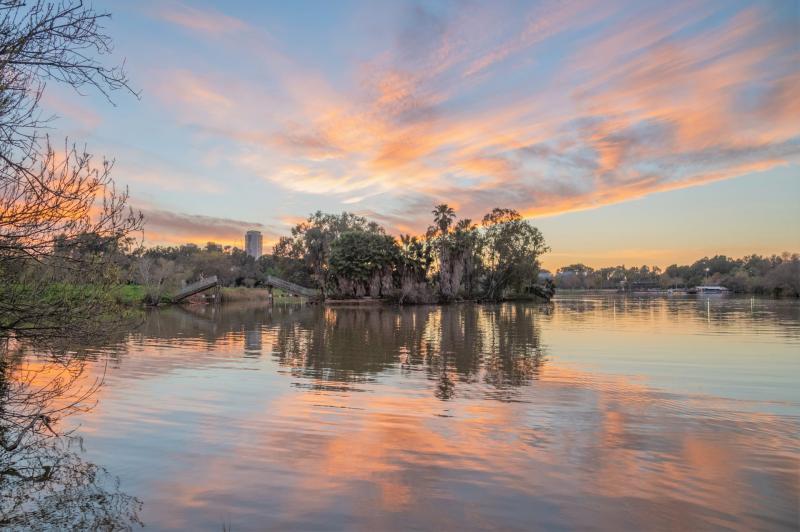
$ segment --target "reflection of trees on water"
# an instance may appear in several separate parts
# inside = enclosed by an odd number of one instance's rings
[[[36,446],[28,446],[18,453],[0,453],[0,527],[18,530],[127,530],[140,523],[137,515],[142,505],[138,500],[120,491],[116,480],[104,469],[83,459],[77,446],[77,440],[70,438],[51,439],[40,439]]]
[[[272,322],[271,314],[273,310],[263,304],[204,305],[200,306],[177,306],[151,311],[144,323],[131,333],[131,340],[135,345],[145,340],[162,340],[166,343],[175,343],[185,339],[200,340],[204,342],[208,350],[213,350],[221,339],[233,334],[241,334],[245,340],[245,350],[254,352],[261,349],[263,328]],[[298,306],[283,306],[276,313],[286,317],[296,314],[306,313],[311,308]]]
[[[521,304],[388,307],[390,306],[347,307],[238,305],[173,308],[152,313],[141,327],[132,333],[129,341],[133,344],[156,341],[164,345],[179,345],[190,340],[193,349],[210,353],[219,351],[221,345],[241,347],[243,357],[259,356],[263,348],[269,349],[276,360],[312,388],[343,389],[378,378],[383,374],[424,375],[436,384],[436,396],[447,400],[470,384],[485,385],[493,389],[492,396],[499,398],[536,378],[544,358],[541,346],[538,319],[549,312],[548,306]]]
[[[536,378],[544,358],[536,318],[543,308],[533,305],[478,305],[466,304],[440,307],[368,308],[337,308],[317,309],[298,319],[287,320],[275,319],[276,337],[274,355],[282,365],[290,367],[295,375],[315,379],[348,383],[362,382],[399,366],[402,372],[424,371],[429,379],[437,382],[436,395],[443,400],[452,397],[460,383],[484,383],[500,389],[524,385]]]
[[[660,322],[684,327],[691,323],[703,323],[718,330],[754,329],[752,324],[767,325],[773,328],[770,332],[789,338],[800,338],[800,305],[795,298],[778,299],[731,296],[646,296],[606,294],[585,294],[572,299],[568,295],[556,301],[554,307],[559,320],[566,322],[583,322],[596,319],[598,314],[634,324]]]
[[[61,420],[69,414],[91,408],[92,397],[98,388],[100,382],[82,379],[83,363],[79,357],[67,354],[56,356],[25,356],[19,351],[13,353],[5,346],[0,352],[0,528],[27,530],[125,530],[139,524],[138,513],[142,504],[136,499],[120,491],[117,481],[102,468],[82,459],[81,441],[76,435],[62,432]]]

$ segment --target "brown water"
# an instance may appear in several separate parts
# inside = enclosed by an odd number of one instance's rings
[[[561,298],[548,307],[526,304],[346,308],[233,306],[156,310],[120,344],[95,352],[94,372],[109,365],[97,408],[71,420],[81,425],[87,457],[120,478],[122,489],[144,501],[140,517],[150,529],[231,530],[446,530],[679,529],[798,530],[800,395],[800,306],[799,302],[726,298],[713,299],[627,298],[597,295]]]

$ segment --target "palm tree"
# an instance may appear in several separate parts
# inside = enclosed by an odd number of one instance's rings
[[[440,294],[444,300],[449,300],[452,296],[450,282],[451,265],[448,250],[449,246],[448,237],[449,231],[455,217],[455,213],[454,209],[443,203],[435,206],[432,212],[434,216],[434,225],[429,231],[429,235],[434,235],[438,231],[439,235],[438,238],[439,286]]]
[[[473,231],[474,227],[470,218],[466,218],[458,221],[455,227],[455,232],[468,232]]]
[[[478,240],[477,228],[473,224],[471,219],[466,218],[458,221],[454,228],[454,246],[456,255],[453,259],[462,267],[461,273],[468,297],[472,295],[473,274],[475,257]],[[456,285],[456,291],[462,279],[452,280],[450,281]]]
[[[432,212],[434,215],[434,223],[443,235],[448,233],[453,221],[455,217],[455,212],[453,208],[444,203],[435,206],[434,210]]]

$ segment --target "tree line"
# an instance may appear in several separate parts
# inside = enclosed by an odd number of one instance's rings
[[[580,263],[566,266],[557,270],[554,279],[556,287],[566,289],[609,289],[690,288],[702,285],[716,285],[725,287],[734,292],[793,297],[800,297],[800,255],[786,252],[780,255],[764,256],[753,254],[737,259],[721,255],[702,258],[689,265],[673,264],[664,269],[657,266],[644,266],[634,267],[618,266],[595,269]]]
[[[536,286],[540,256],[548,250],[541,232],[515,210],[495,208],[476,225],[469,219],[458,219],[454,210],[444,203],[434,207],[432,223],[423,236],[401,235],[396,239],[377,223],[352,213],[331,214],[316,212],[292,228],[289,236],[282,237],[274,247],[273,252],[256,260],[239,249],[209,243],[203,248],[191,244],[173,247],[157,247],[139,251],[132,260],[133,281],[149,286],[165,287],[175,283],[177,279],[193,280],[201,276],[216,275],[225,286],[258,286],[265,283],[268,275],[275,275],[300,285],[318,287],[326,298],[388,298],[404,303],[446,302],[462,299],[498,300],[509,297],[531,296],[535,292],[547,296],[548,292]]]

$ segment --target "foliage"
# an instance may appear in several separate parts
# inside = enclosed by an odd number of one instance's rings
[[[119,304],[128,306],[137,305],[143,303],[147,295],[145,288],[143,286],[134,284],[126,284],[117,286],[115,291],[113,292],[116,300]]]
[[[299,259],[274,255],[265,255],[256,260],[256,270],[264,275],[273,275],[302,286],[311,287],[314,283],[304,261]],[[256,281],[260,281],[260,276]]]
[[[456,216],[454,210],[446,204],[440,204],[435,206],[432,212],[434,216],[434,225],[428,229],[428,235],[431,236],[437,234],[443,235],[448,233]]]
[[[110,39],[103,34],[100,22],[105,16],[73,0],[59,3],[2,0],[0,4],[0,282],[0,337],[49,338],[80,337],[97,328],[106,329],[116,316],[115,301],[105,290],[116,284],[119,271],[115,262],[132,244],[132,236],[141,228],[142,218],[127,208],[127,191],[117,191],[111,178],[112,163],[104,160],[97,163],[91,155],[68,144],[58,152],[41,132],[47,125],[38,106],[48,80],[79,88],[90,86],[107,96],[117,88],[131,92],[123,69],[103,65],[95,57],[111,51]]]
[[[405,302],[416,303],[428,303],[433,301],[433,296],[427,277],[434,259],[430,241],[406,234],[400,236],[399,251],[396,267],[399,286],[397,298],[401,304]]]
[[[238,248],[227,248],[209,241],[203,248],[193,244],[168,247],[156,247],[138,251],[131,275],[131,280],[145,285],[154,283],[163,287],[163,293],[178,291],[182,282],[192,282],[204,277],[217,276],[223,286],[256,286],[262,282],[266,274],[264,265]]]
[[[596,270],[582,264],[574,264],[559,269],[556,275],[556,283],[559,288],[576,289],[689,288],[706,284],[723,286],[735,292],[764,294],[796,297],[800,296],[800,257],[796,254],[785,253],[768,257],[751,255],[738,259],[734,259],[721,255],[702,258],[689,265],[671,265],[663,270],[656,266],[627,267],[623,266],[601,268]]]
[[[142,216],[128,209],[128,192],[116,190],[111,175],[113,165],[65,142],[63,149],[56,149],[42,132],[49,126],[39,107],[47,82],[56,82],[79,91],[92,87],[107,97],[119,89],[132,93],[123,69],[104,65],[98,58],[111,51],[111,43],[100,24],[106,16],[76,0],[56,2],[0,0],[0,495],[0,528],[55,529],[120,529],[137,523],[138,500],[101,487],[102,469],[83,461],[67,447],[72,440],[60,428],[59,419],[83,407],[100,382],[76,393],[69,390],[82,371],[80,361],[62,347],[88,337],[105,338],[130,317],[119,306],[115,292],[135,236],[141,228]],[[21,369],[15,346],[34,346],[39,353],[51,351],[30,370]]]
[[[141,302],[150,305],[159,305],[165,297],[167,293],[173,293],[177,292],[179,288],[177,280],[178,273],[181,271],[177,262],[160,257],[149,256],[145,254],[136,261],[136,279],[144,289],[144,295]]]
[[[538,257],[549,250],[540,231],[529,222],[523,219],[518,211],[496,208],[482,219],[483,231],[481,249],[485,269],[484,286],[484,294],[487,299],[496,300],[501,299],[508,288],[512,287],[519,291],[523,289],[525,284],[533,282],[536,278],[539,267]]]
[[[338,237],[347,231],[361,231],[379,234],[383,234],[384,230],[377,224],[355,214],[344,212],[338,215],[324,213],[317,211],[305,221],[298,224],[291,229],[291,237],[282,237],[275,246],[273,252],[276,257],[302,260],[306,265],[318,287],[325,293],[329,280],[329,273],[331,246]]]
[[[440,299],[444,301],[453,300],[463,295],[472,296],[472,282],[477,262],[475,259],[480,239],[476,228],[469,219],[463,219],[454,224],[456,217],[455,211],[446,204],[439,204],[433,209],[434,223],[427,230],[426,237],[434,251],[435,276]]]
[[[490,299],[502,299],[509,290],[525,291],[535,282],[538,269],[538,256],[547,250],[540,232],[517,213],[507,209],[496,209],[484,219],[484,226],[480,229],[468,219],[457,220],[455,210],[446,204],[438,204],[433,211],[433,223],[423,238],[401,235],[399,242],[386,234],[380,226],[352,214],[332,215],[316,213],[292,229],[292,237],[282,238],[275,247],[274,256],[304,262],[318,285],[334,296],[394,296],[401,302],[449,301],[476,295]],[[474,293],[481,282],[490,290],[479,294]]]
[[[357,297],[367,294],[373,297],[389,296],[393,286],[392,275],[399,258],[399,249],[395,239],[382,233],[357,230],[342,232],[332,243],[330,250],[330,273],[335,286],[333,290],[341,295]]]

